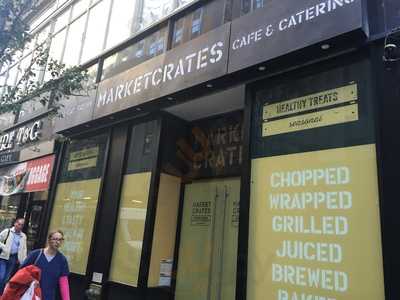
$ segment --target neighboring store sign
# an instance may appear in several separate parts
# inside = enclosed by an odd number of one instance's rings
[[[384,291],[377,172],[375,144],[365,145],[261,158],[252,160],[251,208],[250,213],[249,260],[247,290],[247,299],[252,300],[270,299],[279,300],[308,299],[322,299],[333,300],[356,299],[371,300],[384,299]]]
[[[173,49],[162,55],[158,56],[112,78],[106,80],[100,83],[96,98],[96,103],[94,111],[94,118],[102,117],[169,94],[216,78],[225,75],[227,71],[228,48],[230,24],[226,24],[199,37],[186,44]]]
[[[233,72],[277,57],[331,38],[363,28],[362,0],[312,0],[302,1],[282,0],[271,5],[233,21],[232,24],[229,54],[229,72]]]
[[[0,154],[0,165],[6,165],[12,163],[18,162],[19,157],[19,153],[17,152],[10,152],[6,153]]]
[[[50,155],[45,157],[25,162],[6,168],[1,169],[0,184],[0,195],[11,195],[16,193],[40,191],[47,190],[49,186],[54,162],[54,155]]]
[[[52,128],[50,124],[49,125],[50,120],[46,118],[34,121],[15,128],[0,135],[0,152],[11,151],[16,151],[21,149],[26,146],[51,137],[52,132]]]

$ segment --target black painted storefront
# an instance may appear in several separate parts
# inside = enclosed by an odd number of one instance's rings
[[[394,138],[398,116],[396,111],[399,90],[396,85],[399,79],[398,66],[386,69],[382,62],[383,40],[369,41],[369,34],[378,28],[372,25],[380,16],[367,11],[366,1],[343,1],[347,4],[320,16],[314,16],[306,22],[287,29],[291,14],[313,6],[313,13],[320,1],[284,2],[277,4],[276,11],[269,8],[238,19],[145,63],[99,83],[98,88],[89,99],[70,99],[64,108],[66,117],[56,121],[55,130],[69,137],[72,142],[64,142],[57,178],[51,197],[56,205],[57,184],[82,180],[98,179],[98,198],[93,215],[93,234],[89,240],[88,258],[81,274],[71,274],[72,299],[82,299],[91,285],[94,290],[101,288],[101,299],[175,299],[185,195],[185,186],[197,180],[233,177],[240,177],[240,207],[238,231],[237,271],[235,293],[238,300],[248,298],[249,258],[249,232],[251,209],[250,199],[252,159],[376,144],[380,213],[383,255],[385,299],[398,299],[396,267],[399,263],[397,255],[396,229],[397,225],[395,196],[398,141]],[[358,120],[263,137],[263,106],[337,88],[356,82],[358,94]],[[149,173],[149,185],[140,260],[135,286],[113,280],[112,266],[114,242],[118,234],[118,221],[124,190],[125,176]],[[172,273],[170,286],[155,286],[149,284],[152,271],[152,257],[162,174],[169,174],[181,179],[180,193],[173,239]],[[205,96],[211,97],[238,85],[245,85],[241,110],[193,121],[186,121],[167,112],[169,107]],[[203,128],[203,132],[219,129],[219,125],[232,128],[240,122],[240,138],[227,146],[230,150],[215,148],[225,152],[224,161],[241,161],[226,167],[209,167],[219,158],[204,159],[204,140],[192,128]],[[98,136],[102,141],[95,165],[91,165],[90,156],[85,156],[88,173],[77,171],[79,176],[71,172],[71,152],[91,149],[94,145],[86,145],[73,150],[73,143],[85,143]],[[243,37],[253,41],[236,49],[233,43]],[[196,71],[189,71],[189,64],[197,65]],[[343,108],[349,103],[328,107]],[[270,36],[266,35],[273,27],[276,31]],[[308,113],[319,113],[317,108]],[[285,9],[290,5],[290,13]]]

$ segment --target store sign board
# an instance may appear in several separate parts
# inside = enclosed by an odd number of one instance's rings
[[[10,195],[25,192],[31,192],[47,190],[49,187],[54,161],[54,155],[50,155],[41,158],[25,162],[6,168],[1,169],[0,184],[0,195]]]
[[[12,163],[18,162],[19,156],[19,152],[8,152],[0,154],[0,165],[6,165]]]
[[[273,299],[280,300],[305,299],[360,299],[369,300],[384,299],[384,289],[378,188],[375,144],[365,145],[261,158],[252,160],[251,197],[248,263],[247,300]]]
[[[362,0],[307,0],[303,1],[281,0],[265,8],[233,21],[232,24],[229,54],[229,73],[276,58],[283,55],[352,31],[363,29]]]
[[[105,80],[99,84],[94,111],[94,118],[102,117],[152,100],[199,84],[225,75],[227,71],[228,49],[230,24],[226,24],[166,53],[158,56],[112,78]]]
[[[329,109],[311,113],[303,114],[298,116],[269,121],[264,122],[262,126],[262,136],[264,137],[286,133],[310,129],[356,121],[359,119],[358,104],[345,105],[346,106]]]
[[[49,119],[45,118],[43,119],[37,120],[12,129],[1,134],[0,137],[0,153],[4,152],[17,151],[22,149],[27,146],[34,144],[34,143],[48,139],[50,139],[52,135],[52,127]]]
[[[94,104],[95,103],[96,89],[88,91],[88,96],[84,95],[80,96],[69,97],[69,99],[63,99],[60,104],[61,104],[59,111],[59,116],[55,117],[54,126],[54,133],[59,132],[90,121],[92,119]]]
[[[353,83],[345,86],[316,93],[276,103],[276,101],[271,101],[275,103],[267,103],[263,108],[263,119],[266,120],[273,118],[285,116],[327,107],[330,106],[344,103],[354,101],[358,99],[357,84]]]

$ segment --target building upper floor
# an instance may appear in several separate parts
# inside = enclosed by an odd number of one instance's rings
[[[30,22],[33,38],[23,51],[16,53],[12,64],[0,66],[0,98],[3,92],[2,85],[15,86],[27,68],[32,68],[36,74],[34,80],[42,82],[51,78],[44,67],[32,66],[31,63],[35,48],[43,46],[49,49],[49,57],[59,61],[68,66],[81,65],[88,69],[93,82],[102,81],[169,51],[229,22],[260,10],[273,10],[277,7],[287,5],[291,1],[280,2],[269,0],[141,0],[129,1],[107,0],[57,0],[45,2],[41,10],[34,15]],[[400,25],[400,2],[393,0],[361,0],[369,28],[369,37],[376,38],[384,36]],[[25,120],[43,108],[34,100],[24,103],[17,115],[10,113],[0,115],[0,130],[11,126],[17,122]],[[317,3],[327,7],[340,6],[354,2],[354,0],[322,0]],[[301,22],[302,16],[306,17],[305,12],[298,11],[296,15],[297,23]],[[318,8],[311,13],[317,14]],[[310,4],[304,1],[305,6]]]

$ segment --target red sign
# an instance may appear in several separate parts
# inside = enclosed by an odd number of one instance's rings
[[[49,188],[55,156],[53,155],[52,155],[26,162],[26,171],[28,172],[29,176],[25,186],[25,192],[30,192],[47,190]]]

